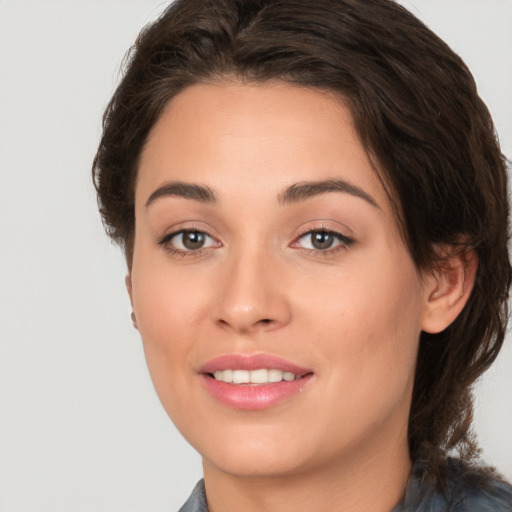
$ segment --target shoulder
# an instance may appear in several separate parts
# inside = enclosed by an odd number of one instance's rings
[[[467,465],[456,459],[448,459],[442,471],[443,477],[441,485],[436,485],[431,477],[423,472],[421,465],[415,465],[402,508],[397,509],[406,512],[512,512],[512,486],[500,477],[495,471],[488,467]]]
[[[475,467],[477,468],[468,467],[457,461],[451,461],[451,471],[449,474],[448,489],[451,494],[451,499],[453,510],[459,512],[492,512],[512,512],[512,486],[504,480],[500,478],[496,472],[489,468]]]
[[[473,489],[468,492],[465,498],[461,501],[457,510],[461,512],[474,512],[478,511],[501,512],[512,512],[512,488],[509,484],[498,481],[496,481],[486,489]]]
[[[204,482],[202,478],[196,485],[190,496],[185,504],[180,508],[179,512],[208,512]]]

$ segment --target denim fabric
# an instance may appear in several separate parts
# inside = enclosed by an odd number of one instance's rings
[[[444,491],[439,491],[430,483],[428,478],[424,477],[419,464],[415,465],[413,472],[408,484],[404,500],[395,506],[391,512],[512,512],[512,485],[495,478],[485,478],[477,471],[473,471],[464,466],[458,460],[450,459],[447,463],[447,477]],[[194,489],[190,497],[179,512],[208,512],[205,490],[204,481],[200,480]]]
[[[416,464],[408,484],[404,500],[395,507],[391,512],[512,512],[512,486],[504,481],[488,476],[490,474],[480,469],[466,466],[456,459],[448,459],[444,468],[446,476],[444,484],[444,490],[437,489],[430,478],[422,470],[421,464]]]
[[[208,512],[206,500],[206,496],[204,484],[204,480],[202,478],[196,485],[190,496],[187,501],[179,510],[179,512]]]

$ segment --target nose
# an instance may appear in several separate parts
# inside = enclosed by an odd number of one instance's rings
[[[226,264],[215,313],[215,320],[221,327],[231,329],[243,334],[247,334],[259,331],[275,330],[289,323],[291,319],[291,309],[287,295],[284,275],[277,262],[262,251],[251,252],[247,251],[234,257]]]

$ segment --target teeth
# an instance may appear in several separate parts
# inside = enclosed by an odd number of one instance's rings
[[[224,371],[218,370],[220,371],[215,371],[213,375],[214,375],[215,380],[227,382],[229,381],[225,380],[224,375]],[[231,381],[228,382],[233,382],[231,378]]]
[[[233,375],[233,383],[236,384],[241,384],[250,383],[250,372],[246,370],[234,370]]]
[[[283,378],[283,373],[281,370],[273,369],[268,371],[269,382],[273,383],[278,382],[280,382]]]
[[[281,382],[282,380],[287,381],[292,381],[301,377],[291,372],[284,372],[278,369],[264,369],[250,370],[237,370],[227,369],[214,372],[214,378],[219,381],[236,384],[264,384]]]
[[[250,382],[253,384],[261,384],[268,383],[269,379],[268,378],[268,370],[264,369],[260,369],[258,370],[254,370],[250,371]]]

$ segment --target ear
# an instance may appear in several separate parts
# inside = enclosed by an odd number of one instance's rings
[[[422,318],[422,330],[429,333],[434,334],[441,332],[455,320],[466,304],[473,288],[478,262],[476,254],[472,251],[459,252],[454,248],[443,247],[439,249],[443,256],[441,264],[434,272],[424,277],[425,300]]]
[[[130,302],[133,308],[132,289],[132,282],[131,275],[129,272],[125,277],[125,285],[129,296]]]
[[[135,329],[138,329],[137,325],[135,312],[133,310],[133,305],[132,286],[132,282],[131,275],[132,274],[128,273],[125,278],[125,283],[130,300],[130,301],[132,308],[131,318],[133,325]]]

